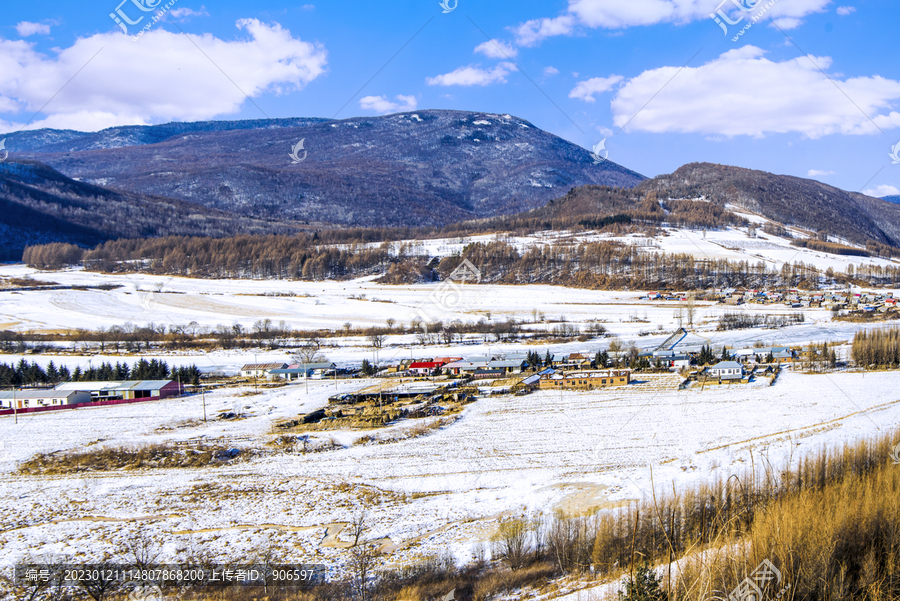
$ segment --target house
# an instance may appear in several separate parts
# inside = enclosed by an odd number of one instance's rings
[[[30,390],[26,391],[0,391],[0,410],[33,408],[40,407],[61,407],[89,403],[91,399],[91,394],[85,391],[71,390]]]
[[[463,360],[463,357],[437,357],[432,360],[437,363],[441,363],[442,365],[454,362]]]
[[[263,378],[267,376],[271,370],[278,369],[284,369],[289,366],[285,363],[264,363],[262,364],[247,364],[242,366],[240,370],[240,376],[247,378]]]
[[[741,364],[735,361],[722,361],[707,369],[707,372],[710,377],[717,378],[720,380],[741,380],[743,377],[743,368]]]
[[[504,370],[499,369],[479,368],[471,375],[476,379],[490,379],[503,378],[505,374]]]
[[[773,358],[776,363],[793,363],[794,359],[793,351],[786,349],[785,350],[773,353]]]
[[[504,373],[520,373],[525,370],[528,366],[527,362],[523,360],[495,360],[489,362],[487,366],[488,369],[496,369],[500,370]]]
[[[267,375],[268,379],[279,378],[290,381],[309,378],[320,379],[332,373],[336,370],[336,363],[320,362],[319,363],[297,364],[292,364],[285,367],[270,370]]]
[[[444,364],[444,363],[433,361],[427,361],[425,362],[415,362],[409,365],[408,371],[414,374],[421,375],[429,375],[433,373],[435,369],[441,368]]]
[[[563,389],[586,390],[616,386],[624,386],[630,383],[631,370],[612,370],[596,370],[577,372],[555,373],[542,375],[539,388],[544,389]]]
[[[183,384],[173,380],[141,380],[139,381],[105,381],[83,382],[68,382],[57,385],[56,391],[84,391],[89,393],[92,401],[123,400],[129,400],[161,398],[183,395]]]
[[[459,375],[463,373],[472,373],[479,369],[487,368],[488,364],[488,360],[479,361],[464,360],[460,361],[457,361],[443,365],[443,368],[450,371],[451,374],[455,375]]]

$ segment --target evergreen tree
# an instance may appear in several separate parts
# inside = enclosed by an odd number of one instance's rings
[[[56,383],[60,381],[60,376],[58,371],[53,361],[51,360],[48,365],[46,372],[47,378],[50,383]]]
[[[618,597],[619,601],[668,601],[668,594],[661,588],[661,580],[652,568],[646,563],[636,568],[634,578],[629,577],[626,583],[626,592],[618,591]]]

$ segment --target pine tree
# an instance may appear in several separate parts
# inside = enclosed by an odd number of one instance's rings
[[[626,592],[618,591],[618,597],[619,601],[667,601],[669,595],[661,588],[661,581],[655,572],[650,567],[646,562],[645,564],[636,568],[634,578],[629,577],[626,583]]]
[[[50,383],[56,383],[60,381],[60,376],[58,371],[53,361],[51,360],[48,365],[46,372],[47,378]]]

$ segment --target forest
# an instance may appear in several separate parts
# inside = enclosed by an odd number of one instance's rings
[[[858,365],[879,368],[887,367],[894,368],[900,366],[900,328],[892,327],[891,328],[868,331],[864,330],[856,333],[852,344],[851,357]]]
[[[182,383],[198,385],[201,372],[196,365],[171,368],[165,361],[154,359],[140,359],[130,367],[125,363],[117,362],[114,366],[109,362],[85,369],[78,367],[71,371],[65,366],[57,367],[51,359],[46,369],[34,362],[30,363],[23,359],[14,365],[0,362],[0,387],[57,384],[61,382],[76,381],[92,382],[98,381],[146,380],[176,379]]]
[[[174,237],[111,241],[84,253],[81,260],[86,269],[108,273],[135,272],[209,278],[276,279],[318,281],[382,274],[381,283],[396,284],[433,281],[448,277],[464,258],[472,262],[482,273],[482,283],[515,284],[549,284],[592,289],[620,289],[624,288],[696,290],[721,287],[788,288],[815,289],[822,283],[856,284],[870,286],[897,285],[900,281],[900,267],[862,265],[848,268],[844,273],[825,272],[799,261],[773,269],[761,261],[756,263],[698,258],[688,254],[655,252],[614,241],[589,242],[535,247],[523,252],[501,240],[468,244],[461,256],[450,256],[438,261],[429,257],[421,246],[407,241],[374,245],[354,244],[340,246],[316,244],[309,236],[244,236],[226,238]],[[47,268],[77,254],[70,245],[59,244],[30,247],[25,252],[30,265]],[[609,227],[623,227],[619,222]]]

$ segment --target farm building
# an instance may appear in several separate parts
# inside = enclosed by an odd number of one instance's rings
[[[320,379],[331,374],[335,371],[336,367],[335,363],[320,362],[322,363],[292,364],[282,368],[270,369],[266,377],[270,379],[280,378],[289,381],[308,378],[313,379]]]
[[[424,361],[420,362],[415,362],[409,365],[408,371],[414,374],[423,375],[429,375],[433,373],[435,369],[441,368],[444,364],[436,361]]]
[[[289,366],[285,363],[264,363],[262,364],[246,364],[241,367],[240,372],[240,376],[247,378],[260,378],[267,377],[270,371],[277,369],[284,369]]]
[[[591,371],[558,373],[541,375],[540,389],[556,389],[561,388],[566,389],[587,390],[617,386],[624,386],[630,384],[631,370],[595,370]]]
[[[56,391],[84,391],[89,393],[92,401],[121,400],[128,400],[171,397],[181,395],[183,391],[183,387],[179,382],[171,380],[142,380],[138,381],[106,381],[84,382],[68,382],[60,384],[56,387]]]
[[[16,409],[23,409],[41,407],[59,407],[87,403],[92,400],[89,392],[73,390],[68,391],[58,390],[30,390],[26,391],[0,391],[0,410],[13,408],[14,404]]]
[[[511,374],[523,372],[528,366],[527,362],[523,360],[493,360],[488,363],[487,368],[493,370],[501,370],[502,372]]]
[[[743,377],[743,368],[741,364],[735,361],[723,361],[707,369],[708,375],[713,378],[717,378],[720,380],[741,380]]]
[[[448,370],[454,375],[459,375],[462,373],[472,373],[480,369],[484,369],[488,367],[488,362],[486,359],[477,361],[471,360],[461,360],[446,364],[443,367]]]

